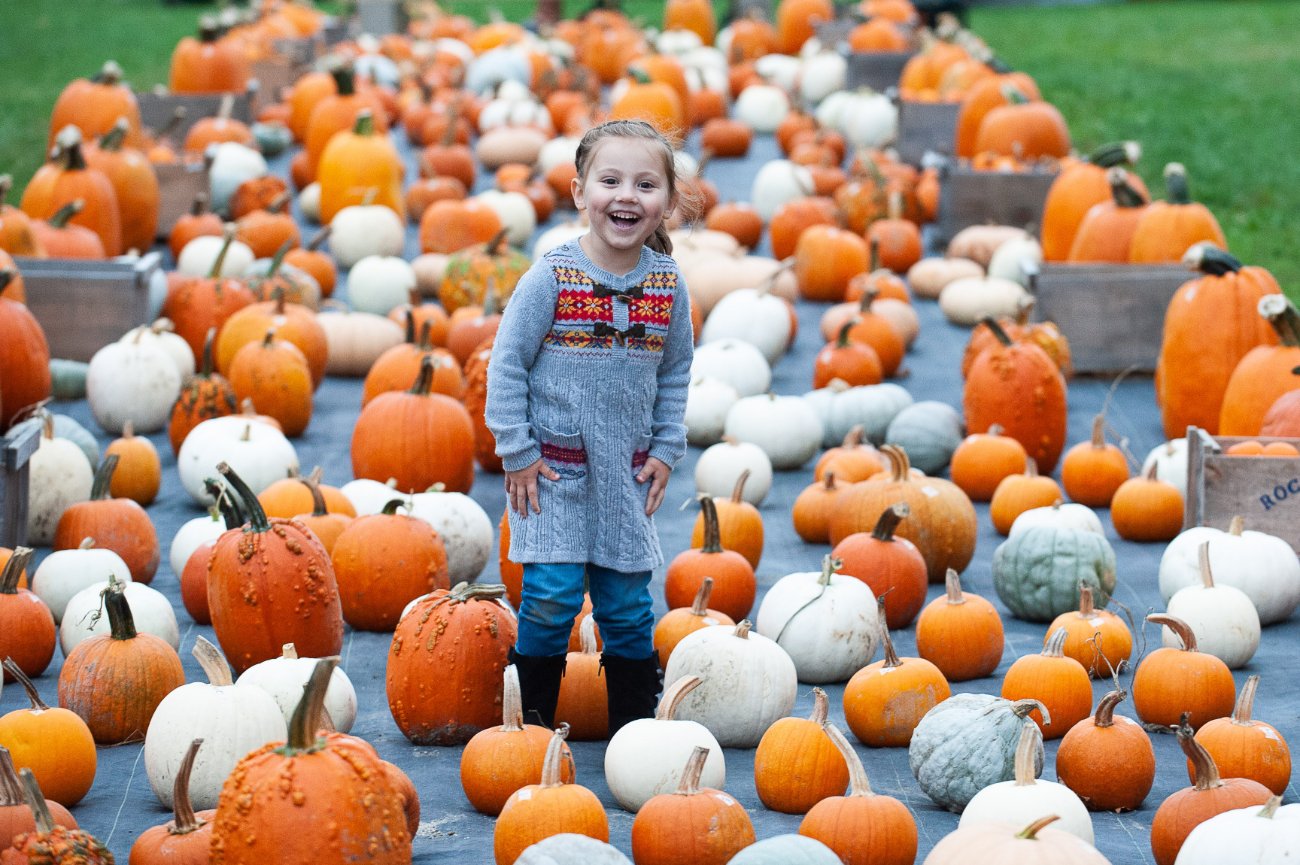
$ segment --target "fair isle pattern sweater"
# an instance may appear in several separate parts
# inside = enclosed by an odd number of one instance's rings
[[[595,266],[576,239],[546,254],[520,280],[504,312],[489,362],[485,420],[496,439],[496,451],[508,471],[525,468],[540,458],[560,476],[555,482],[538,475],[540,513],[509,514],[511,535],[510,558],[515,562],[592,563],[623,572],[651,570],[664,562],[653,520],[644,513],[649,483],[637,483],[636,475],[650,456],[672,467],[684,456],[686,441],[684,417],[693,347],[688,294],[673,259],[643,247],[637,268],[621,277]]]

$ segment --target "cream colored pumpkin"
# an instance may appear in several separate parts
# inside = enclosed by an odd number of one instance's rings
[[[797,469],[806,463],[819,451],[823,434],[822,424],[811,407],[800,397],[768,393],[740,398],[728,412],[723,435],[758,445],[769,457],[775,470]]]
[[[529,241],[537,226],[536,211],[528,198],[521,193],[512,191],[489,190],[474,196],[476,200],[486,205],[496,213],[507,233],[507,242],[514,246],[522,247]]]
[[[355,311],[385,316],[396,307],[409,302],[410,294],[417,284],[415,271],[409,263],[397,256],[372,255],[362,259],[353,266],[347,276],[347,290],[349,302]]]
[[[78,548],[53,551],[43,559],[31,578],[31,589],[49,608],[56,624],[61,623],[64,612],[71,598],[84,589],[95,584],[106,584],[111,576],[122,582],[132,582],[129,568],[117,553],[111,550],[93,546],[93,539],[86,539]]]
[[[492,129],[480,136],[475,146],[475,154],[479,161],[487,170],[494,170],[507,163],[519,163],[531,166],[537,162],[541,149],[548,139],[544,132],[530,127],[503,127]]]
[[[734,337],[751,343],[760,350],[769,365],[774,365],[789,348],[793,327],[790,307],[787,302],[773,295],[767,286],[739,289],[723,296],[713,308],[701,331],[700,342],[706,344],[720,339]]]
[[[684,421],[687,428],[687,442],[703,448],[716,443],[722,438],[727,412],[740,398],[734,387],[727,383],[711,377],[694,378],[688,388]]]
[[[730,497],[742,473],[749,472],[742,494],[742,499],[757,507],[762,503],[771,489],[773,478],[773,467],[770,459],[764,450],[755,444],[734,439],[726,439],[706,449],[700,456],[696,463],[694,478],[697,492],[721,499]]]
[[[290,722],[294,711],[302,698],[303,689],[315,668],[317,658],[299,658],[293,643],[284,644],[281,656],[255,664],[239,676],[235,686],[258,688],[270,695],[278,706],[286,724]],[[356,718],[357,700],[355,689],[348,676],[341,667],[334,667],[326,692],[324,708],[330,722],[336,731],[346,733],[351,730]]]
[[[70,598],[63,612],[59,628],[60,645],[65,657],[89,637],[110,634],[110,623],[103,609],[102,592],[110,586],[110,579],[88,585]],[[145,584],[117,578],[117,582],[124,583],[124,593],[138,632],[151,634],[165,641],[174,649],[179,649],[180,635],[175,613],[165,594]]]
[[[411,498],[410,515],[425,520],[437,531],[446,548],[450,581],[452,585],[474,581],[483,570],[494,551],[494,524],[480,505],[467,495],[435,489],[428,492],[415,494]]]
[[[1216,585],[1233,587],[1245,593],[1255,607],[1262,627],[1287,620],[1300,603],[1300,562],[1288,543],[1281,538],[1261,532],[1244,530],[1244,520],[1236,517],[1227,532],[1211,527],[1192,527],[1171,540],[1162,556],[1158,573],[1160,592],[1166,603],[1181,589],[1202,584],[1198,550],[1201,543],[1209,542],[1210,565]]]
[[[1140,475],[1145,476],[1153,464],[1156,468],[1156,477],[1171,484],[1177,488],[1186,500],[1187,494],[1187,443],[1185,438],[1176,438],[1155,447],[1145,457]]]
[[[405,341],[403,327],[384,316],[371,313],[328,309],[316,318],[325,332],[328,349],[326,374],[354,377],[364,377],[381,354],[388,349]]]
[[[736,99],[732,111],[733,116],[759,133],[769,134],[774,132],[792,109],[786,92],[779,87],[768,84],[751,84],[744,88]]]
[[[977,278],[984,275],[984,267],[969,259],[929,257],[920,260],[910,268],[907,274],[907,281],[914,295],[927,299],[937,299],[943,290],[949,283],[961,278]]]
[[[998,247],[1008,240],[1025,238],[1029,235],[1023,228],[1000,225],[974,225],[961,230],[950,240],[946,253],[949,257],[972,259],[983,268],[987,268]]]
[[[173,573],[179,577],[190,557],[197,548],[205,543],[215,541],[226,529],[224,520],[214,506],[207,514],[192,519],[183,524],[173,537],[169,551],[169,560]]]
[[[939,302],[940,310],[951,323],[966,326],[973,326],[986,316],[1014,316],[1030,297],[1022,286],[1009,280],[989,276],[984,278],[973,277],[958,279],[948,284],[940,293]]]
[[[708,377],[723,381],[731,385],[742,398],[765,393],[771,384],[771,369],[759,349],[750,343],[736,338],[723,338],[713,342],[702,345],[695,350],[691,368],[691,378]]]
[[[1086,531],[1101,535],[1105,534],[1100,519],[1092,509],[1077,503],[1058,503],[1051,506],[1035,508],[1022,512],[1014,521],[1007,536],[1011,538],[1032,527],[1046,525],[1057,526]]]
[[[811,195],[814,189],[813,179],[807,168],[783,158],[767,161],[754,176],[750,198],[751,203],[765,222],[770,221],[772,217],[783,204]]]
[[[88,458],[78,445],[67,439],[53,436],[52,420],[42,434],[37,449],[30,458],[28,464],[28,478],[29,486],[26,531],[26,542],[31,545],[45,546],[52,543],[58,523],[65,510],[72,504],[88,500],[93,486],[93,470]]]
[[[157,320],[151,325],[142,325],[127,332],[119,341],[128,344],[138,341],[143,344],[154,344],[161,348],[174,362],[182,380],[195,373],[195,358],[192,350],[186,340],[174,332],[173,325],[170,320],[163,318]]]
[[[282,432],[266,423],[235,415],[205,420],[192,430],[182,444],[177,457],[177,467],[182,485],[195,502],[205,507],[214,503],[203,482],[211,477],[220,463],[227,462],[255,493],[259,493],[272,483],[297,471],[299,466],[296,450]]]
[[[364,258],[371,255],[394,256],[402,254],[405,243],[405,226],[402,218],[388,207],[381,205],[350,205],[339,210],[334,216],[330,223],[332,229],[328,240],[330,251],[341,267],[349,268]]]
[[[1195,635],[1199,651],[1216,656],[1232,670],[1247,664],[1258,649],[1260,638],[1260,621],[1254,605],[1245,593],[1234,587],[1216,584],[1209,557],[1210,542],[1202,542],[1197,549],[1201,582],[1180,589],[1168,600],[1167,613],[1185,622]],[[1170,628],[1162,627],[1163,646],[1181,648],[1182,642]]]
[[[183,275],[197,277],[209,277],[225,242],[222,236],[200,236],[192,239],[183,247],[177,262],[177,272]],[[256,258],[250,247],[238,240],[232,240],[221,263],[219,276],[240,276]]]

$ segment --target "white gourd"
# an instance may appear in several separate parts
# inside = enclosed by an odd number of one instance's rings
[[[775,131],[791,110],[789,98],[784,91],[777,87],[765,84],[752,84],[744,88],[733,104],[733,116],[753,128],[756,132],[769,134]]]
[[[782,299],[771,294],[767,287],[734,290],[721,298],[711,311],[701,330],[700,343],[705,344],[727,338],[737,338],[753,344],[763,355],[769,365],[774,365],[789,348],[793,325],[788,304]]]
[[[174,332],[173,325],[169,319],[162,318],[147,326],[143,325],[129,331],[118,341],[129,344],[137,340],[143,343],[157,344],[174,362],[182,380],[195,373],[195,358],[192,350],[186,340]]]
[[[710,377],[723,381],[731,385],[741,398],[765,393],[771,385],[771,369],[761,352],[749,342],[732,338],[726,338],[698,347],[695,351],[691,369],[691,378]]]
[[[474,581],[483,570],[494,550],[494,524],[480,505],[467,495],[442,490],[439,484],[432,491],[412,495],[410,515],[423,519],[435,529],[446,547],[449,577],[452,585]]]
[[[797,469],[809,461],[820,449],[824,429],[812,407],[799,397],[778,395],[769,393],[740,398],[728,412],[723,435],[758,445],[768,456],[775,470]]]
[[[1261,532],[1244,530],[1243,519],[1235,516],[1227,532],[1210,527],[1194,527],[1183,532],[1172,540],[1162,556],[1159,569],[1159,587],[1166,604],[1180,589],[1201,584],[1198,550],[1201,543],[1210,542],[1210,564],[1217,585],[1238,588],[1248,596],[1256,609],[1262,627],[1287,620],[1300,603],[1300,560],[1287,542],[1281,538]]]
[[[537,227],[536,211],[531,202],[524,194],[514,191],[488,190],[475,196],[476,200],[486,205],[496,213],[506,231],[506,239],[509,244],[518,248],[525,246]]]
[[[129,568],[116,551],[95,547],[93,539],[86,538],[78,548],[53,551],[43,559],[31,577],[31,589],[49,608],[56,624],[61,623],[68,602],[83,589],[96,584],[105,584],[112,576],[122,582],[132,582]]]
[[[783,204],[810,195],[814,189],[813,179],[807,168],[785,159],[776,159],[765,163],[756,174],[753,182],[750,200],[754,207],[765,222],[770,221],[772,217]]]
[[[773,479],[772,464],[766,453],[757,445],[725,437],[722,441],[707,448],[698,459],[695,470],[695,483],[697,493],[710,495],[715,498],[725,498],[731,495],[742,476],[746,479],[742,493],[742,499],[758,507],[771,490]]]
[[[371,255],[362,259],[353,266],[347,277],[348,298],[353,310],[385,316],[396,307],[409,302],[410,293],[416,286],[416,275],[410,264],[398,256]]]
[[[996,248],[988,267],[987,275],[1009,280],[1027,288],[1028,276],[1025,268],[1026,264],[1036,267],[1043,263],[1043,252],[1039,241],[1032,237],[1021,237],[1007,240]]]
[[[182,485],[194,501],[204,507],[212,505],[214,500],[203,485],[206,479],[215,477],[216,467],[222,462],[227,462],[255,493],[259,493],[272,483],[296,472],[299,466],[295,447],[279,430],[263,422],[237,415],[204,420],[188,434],[177,455],[177,467]]]
[[[1030,509],[1021,513],[1012,524],[1008,537],[1015,537],[1019,533],[1036,526],[1049,525],[1087,531],[1104,536],[1105,533],[1100,519],[1092,509],[1082,504],[1059,502],[1050,506]]]
[[[1263,806],[1256,805],[1219,813],[1193,828],[1180,849],[1174,865],[1220,865],[1230,862],[1234,865],[1276,865],[1300,861],[1300,804],[1281,805],[1281,797],[1275,797]]]
[[[688,388],[685,415],[688,444],[704,447],[717,443],[722,437],[727,413],[740,396],[730,384],[713,378],[704,377],[693,379]]]
[[[165,595],[145,584],[113,577],[108,580],[94,583],[79,591],[68,600],[59,627],[60,645],[65,657],[78,645],[93,636],[106,635],[111,632],[108,615],[104,612],[101,594],[115,581],[125,584],[123,591],[135,622],[137,632],[150,634],[164,640],[174,649],[179,648],[180,638],[177,620],[170,602]]]
[[[330,310],[317,316],[317,321],[325,333],[328,352],[326,366],[326,374],[354,377],[364,377],[378,358],[388,349],[403,342],[405,337],[403,327],[385,316],[367,312]]]
[[[1219,657],[1230,669],[1236,669],[1248,663],[1258,649],[1260,638],[1260,620],[1253,604],[1245,593],[1233,587],[1215,584],[1209,556],[1209,542],[1204,542],[1197,548],[1202,583],[1178,590],[1167,604],[1167,613],[1186,622],[1195,635],[1199,651]],[[1178,648],[1183,644],[1171,629],[1163,627],[1163,645]]]
[[[799,94],[804,103],[808,105],[816,105],[832,94],[842,90],[848,85],[848,59],[837,51],[829,50],[822,50],[804,59],[799,74]]]
[[[298,207],[304,218],[312,224],[320,225],[320,204],[321,188],[319,182],[313,181],[299,193],[297,200]]]
[[[396,256],[402,253],[405,241],[405,227],[401,218],[391,209],[382,205],[350,205],[339,210],[330,222],[332,230],[328,242],[330,250],[342,268],[349,268],[367,256],[374,255]]]
[[[278,706],[286,724],[290,723],[293,714],[302,697],[304,688],[316,666],[317,658],[299,658],[293,643],[283,645],[282,655],[256,664],[244,671],[235,683],[240,687],[256,687],[268,693]],[[334,729],[343,733],[349,732],[355,722],[357,709],[357,698],[354,686],[341,667],[335,667],[326,691],[325,712]]]
[[[60,517],[70,505],[89,500],[93,484],[93,471],[89,460],[84,452],[70,440],[53,436],[53,420],[47,419],[37,448],[28,462],[29,482],[26,541],[29,545],[43,546],[52,544]]]
[[[145,341],[142,334],[132,341],[111,343],[99,349],[90,360],[86,380],[86,397],[96,422],[108,433],[120,434],[129,420],[137,433],[145,434],[159,431],[165,426],[181,390],[182,379],[175,362],[169,353],[154,340]]]
[[[973,326],[985,317],[1014,316],[1029,297],[1024,288],[1016,282],[996,277],[988,276],[983,278],[972,277],[955,280],[944,287],[940,293],[939,300],[940,309],[950,322],[964,326]]]

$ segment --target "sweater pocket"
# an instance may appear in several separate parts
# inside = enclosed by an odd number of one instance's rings
[[[559,475],[560,481],[581,479],[587,475],[588,458],[581,433],[558,433],[537,424],[535,436],[539,443],[543,461]]]
[[[649,456],[650,445],[653,437],[651,433],[644,433],[638,437],[631,458],[631,466],[634,476],[638,474],[644,466]]]

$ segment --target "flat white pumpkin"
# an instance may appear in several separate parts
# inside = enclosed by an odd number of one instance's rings
[[[401,218],[391,209],[382,205],[350,205],[339,210],[330,222],[332,230],[328,242],[330,251],[342,267],[349,268],[364,258],[371,255],[396,256],[402,253],[405,242],[405,227]]]
[[[939,298],[940,309],[948,320],[956,325],[973,326],[984,317],[1014,316],[1028,298],[1028,294],[1022,286],[1009,280],[991,276],[962,278],[952,281],[942,289]]]
[[[106,635],[111,632],[108,615],[103,609],[101,594],[111,583],[106,580],[89,585],[68,599],[59,627],[60,645],[65,657],[78,645],[93,636]],[[164,640],[174,649],[179,648],[180,638],[177,620],[170,602],[165,595],[145,584],[118,579],[125,585],[123,590],[138,632],[151,634]]]
[[[797,396],[780,396],[770,393],[741,398],[729,409],[723,435],[758,445],[768,456],[774,469],[781,470],[800,468],[820,450],[823,428],[812,407]]]
[[[709,377],[731,384],[739,396],[744,397],[765,393],[771,385],[771,369],[761,352],[749,342],[734,338],[725,338],[699,347],[695,351],[691,368],[691,378]]]
[[[771,490],[773,479],[772,462],[764,450],[756,444],[729,438],[711,446],[702,453],[697,461],[694,475],[697,494],[706,494],[715,498],[725,498],[731,496],[742,474],[746,478],[742,493],[742,499],[756,506],[760,505]]]
[[[31,577],[31,589],[49,608],[56,624],[61,623],[68,602],[78,593],[90,586],[106,583],[111,576],[122,582],[132,581],[128,566],[116,552],[108,549],[95,547],[92,539],[85,539],[78,548],[54,551],[44,558]]]
[[[1280,805],[1280,796],[1261,806],[1255,805],[1216,814],[1193,828],[1180,849],[1174,865],[1219,865],[1230,862],[1234,865],[1276,865],[1300,861],[1300,804]]]
[[[467,495],[435,489],[412,496],[410,515],[424,520],[432,525],[442,539],[447,551],[449,577],[451,584],[474,581],[483,570],[493,552],[494,524],[480,505]]]
[[[284,645],[281,657],[263,661],[250,667],[241,674],[236,682],[238,687],[256,687],[268,693],[278,706],[286,724],[290,722],[294,711],[301,700],[304,688],[316,666],[317,658],[299,658],[293,643]],[[341,667],[335,667],[326,691],[325,710],[334,729],[343,733],[349,732],[355,722],[357,707],[357,698],[354,686]]]
[[[783,90],[776,86],[765,84],[752,84],[744,88],[737,98],[733,106],[733,116],[760,133],[773,133],[791,110],[789,98]]]
[[[173,358],[156,340],[144,340],[142,333],[134,341],[111,343],[99,349],[90,360],[86,381],[86,397],[96,422],[107,432],[120,435],[129,420],[137,433],[146,434],[162,430],[180,393],[182,378]]]
[[[1254,605],[1244,592],[1230,586],[1216,584],[1209,557],[1209,542],[1202,542],[1197,549],[1200,583],[1177,590],[1166,605],[1168,614],[1185,622],[1195,635],[1199,651],[1219,657],[1230,669],[1236,669],[1248,663],[1258,649],[1260,638],[1260,621]],[[1183,643],[1168,626],[1162,628],[1162,641],[1164,646],[1179,648]]]
[[[1210,566],[1217,585],[1234,587],[1243,591],[1255,606],[1261,626],[1266,626],[1288,619],[1300,603],[1300,560],[1286,541],[1273,535],[1244,529],[1244,521],[1235,517],[1227,532],[1211,527],[1194,527],[1183,532],[1172,540],[1162,556],[1158,573],[1160,592],[1166,603],[1181,589],[1201,584],[1198,550],[1201,543],[1209,542]]]
[[[1023,512],[1016,518],[1010,529],[1008,537],[1012,537],[1032,527],[1046,525],[1070,528],[1105,535],[1100,519],[1092,509],[1077,503],[1057,503],[1052,506],[1033,508]]]
[[[156,344],[172,359],[182,380],[195,372],[195,358],[192,350],[186,340],[174,332],[173,325],[169,319],[157,319],[152,325],[142,325],[127,332],[119,341],[125,343],[139,342]]]
[[[382,353],[405,340],[402,326],[382,315],[359,311],[329,310],[317,316],[317,321],[326,334],[327,351],[326,374],[353,377],[364,377]]]
[[[296,450],[283,433],[266,423],[235,415],[203,421],[188,434],[177,455],[177,467],[182,485],[194,501],[204,507],[213,504],[213,499],[204,486],[205,480],[216,476],[217,465],[227,462],[255,493],[259,493],[272,483],[296,472],[299,466]]]
[[[735,290],[722,297],[712,309],[701,330],[700,343],[705,344],[728,338],[737,338],[753,344],[763,355],[769,365],[774,365],[789,348],[793,325],[789,306],[786,301],[774,295],[765,287]]]

